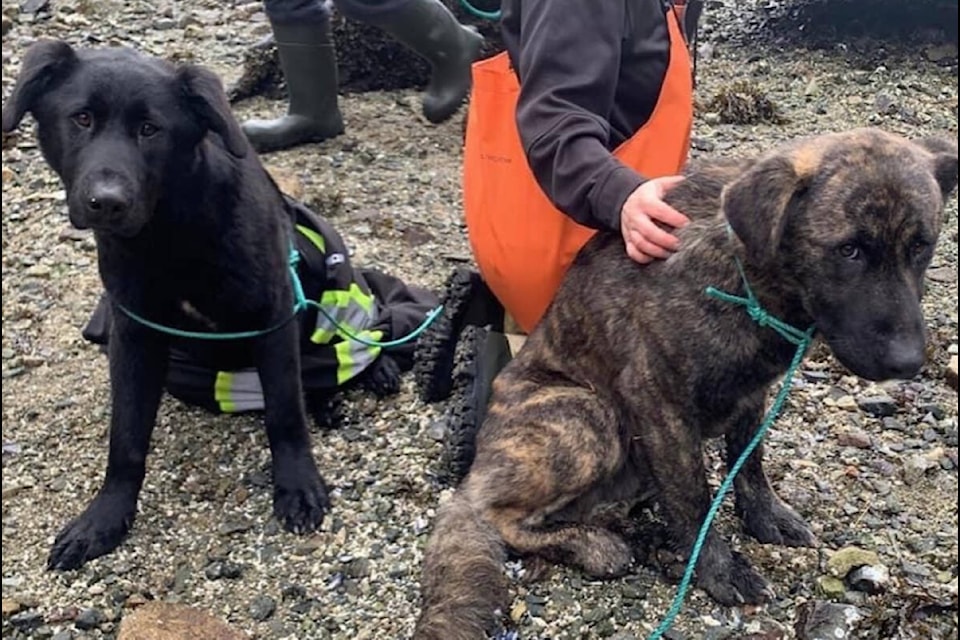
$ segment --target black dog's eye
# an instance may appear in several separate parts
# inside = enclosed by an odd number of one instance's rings
[[[861,254],[861,250],[855,243],[846,243],[837,248],[839,255],[844,258],[850,260],[856,260],[860,258]]]
[[[89,112],[85,111],[80,111],[72,116],[73,122],[78,126],[82,128],[88,128],[93,125],[93,120],[92,116]]]
[[[156,134],[160,130],[157,126],[149,122],[145,122],[140,125],[139,134],[142,137],[150,137]]]

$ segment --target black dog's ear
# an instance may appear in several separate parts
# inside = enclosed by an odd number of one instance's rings
[[[244,157],[250,150],[249,144],[239,124],[233,114],[219,77],[208,69],[194,65],[185,65],[177,68],[177,78],[189,108],[201,124],[221,137],[227,150],[237,158]]]
[[[2,131],[8,133],[17,127],[26,113],[34,108],[38,99],[51,87],[53,82],[67,73],[76,63],[78,59],[76,53],[69,44],[59,40],[41,40],[30,46],[25,55],[21,66],[21,70],[10,96],[2,112]]]
[[[958,185],[958,146],[956,140],[940,137],[930,137],[919,140],[918,143],[933,154],[933,173],[940,186],[945,200]]]
[[[807,170],[787,156],[775,156],[760,161],[739,178],[725,187],[721,197],[722,210],[732,230],[743,243],[753,260],[761,264],[767,262],[775,256],[780,244],[786,225],[788,205],[795,195],[804,187]]]

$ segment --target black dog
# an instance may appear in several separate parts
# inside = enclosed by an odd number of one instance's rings
[[[112,305],[109,350],[112,403],[109,457],[104,484],[84,512],[59,533],[48,561],[50,568],[72,569],[115,548],[130,529],[144,476],[146,455],[164,385],[171,346],[190,353],[199,359],[254,364],[262,384],[267,434],[272,455],[274,513],[286,529],[301,533],[317,529],[329,507],[328,492],[312,458],[303,397],[299,326],[294,314],[295,294],[288,264],[294,230],[293,210],[260,163],[232,115],[219,79],[210,71],[191,65],[176,67],[128,49],[76,50],[60,41],[41,41],[29,49],[1,122],[4,133],[13,130],[28,111],[35,116],[42,155],[65,184],[71,224],[95,231],[100,274]],[[157,323],[194,331],[261,332],[256,338],[215,343],[174,339],[135,320],[129,312]]]

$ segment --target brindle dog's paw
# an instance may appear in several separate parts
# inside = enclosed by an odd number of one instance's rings
[[[398,363],[388,354],[382,353],[368,368],[364,373],[362,383],[364,387],[379,397],[385,397],[399,392],[401,377],[401,369]]]
[[[775,595],[766,580],[752,567],[747,559],[739,553],[731,552],[727,562],[699,566],[697,574],[697,584],[719,603],[728,606],[736,606],[746,604],[760,604],[772,599]]]
[[[134,518],[135,504],[129,501],[100,495],[94,499],[83,513],[65,526],[57,536],[47,562],[48,569],[57,570],[70,570],[79,568],[91,559],[107,554],[116,548],[127,534]]]
[[[629,569],[633,562],[633,555],[630,546],[618,535],[610,531],[602,529],[592,529],[588,531],[584,545],[578,551],[576,561],[585,573],[594,578],[603,579],[615,578],[624,575]]]
[[[746,531],[758,541],[762,543],[766,543],[800,547],[812,547],[816,545],[816,538],[802,517],[798,514],[788,505],[774,495],[771,501],[762,507],[754,506],[742,510],[742,518]]]
[[[326,485],[318,473],[310,455],[306,455],[291,461],[287,460],[274,465],[274,492],[273,499],[274,515],[286,530],[299,534],[315,531],[322,523],[325,513],[331,508]]]

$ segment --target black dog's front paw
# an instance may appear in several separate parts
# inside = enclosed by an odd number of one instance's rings
[[[82,514],[67,524],[57,536],[47,562],[48,569],[57,570],[70,570],[79,568],[89,560],[107,554],[117,547],[129,531],[133,521],[135,510],[135,500],[98,495]]]
[[[742,554],[725,549],[719,560],[715,555],[712,561],[706,552],[697,570],[697,585],[704,590],[719,603],[726,606],[736,606],[746,604],[760,604],[773,598],[774,594],[767,582],[751,565]]]
[[[383,352],[368,368],[364,373],[362,383],[364,387],[379,397],[385,397],[400,392],[401,368],[394,358]]]
[[[311,457],[308,454],[303,458],[292,461],[284,461],[274,466],[274,494],[273,499],[274,515],[286,530],[299,534],[312,532],[319,528],[326,512],[331,507],[326,486],[319,474]]]
[[[802,517],[775,495],[771,495],[770,500],[761,505],[755,505],[742,509],[741,515],[746,531],[758,541],[764,543],[801,547],[812,547],[816,545],[816,538]]]

